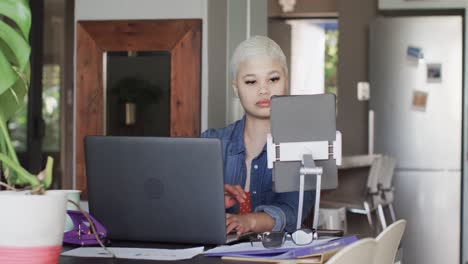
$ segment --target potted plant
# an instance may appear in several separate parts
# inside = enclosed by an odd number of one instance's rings
[[[7,182],[0,184],[8,189],[0,192],[0,263],[57,263],[62,243],[65,217],[66,199],[66,193],[59,191],[46,191],[52,183],[52,174],[53,160],[49,157],[44,171],[36,175],[30,173],[20,165],[7,128],[7,122],[23,104],[29,85],[29,58],[30,54],[29,33],[31,26],[31,12],[27,0],[0,0],[0,15],[8,19],[0,20],[0,168]],[[24,191],[19,191],[14,188],[20,188]]]

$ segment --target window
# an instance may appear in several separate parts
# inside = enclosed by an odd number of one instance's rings
[[[338,51],[338,21],[335,19],[290,19],[285,22],[291,26],[291,64],[290,68],[291,88],[291,94],[303,94],[332,93],[337,95],[337,73]]]

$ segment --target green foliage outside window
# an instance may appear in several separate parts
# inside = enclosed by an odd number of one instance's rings
[[[45,128],[45,132],[42,144],[42,150],[45,152],[60,152],[60,79],[60,66],[57,64],[45,64],[43,67],[43,75],[42,112]]]
[[[60,69],[59,65],[53,64],[47,64],[43,66],[43,82],[42,105],[42,117],[44,121],[45,128],[43,141],[42,144],[42,150],[45,152],[56,152],[60,151],[60,73]],[[15,115],[8,123],[8,127],[13,145],[18,152],[23,152],[27,151],[27,96],[25,96],[24,103]]]
[[[330,30],[326,32],[325,57],[325,93],[332,93],[337,95],[337,81],[338,51],[338,37],[339,35],[338,30]]]

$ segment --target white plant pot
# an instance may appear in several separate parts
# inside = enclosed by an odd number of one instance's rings
[[[66,205],[66,192],[58,190],[56,191],[48,191],[43,195],[31,195],[26,192],[22,192],[0,191],[0,263],[58,263],[58,260],[62,246]]]

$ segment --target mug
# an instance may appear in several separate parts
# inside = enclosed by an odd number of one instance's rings
[[[79,206],[80,202],[80,197],[81,191],[79,190],[65,190],[65,191],[67,194],[67,199],[72,201],[78,204]],[[65,220],[65,225],[64,232],[69,231],[73,229],[73,223],[71,219],[67,214]],[[69,210],[80,210],[75,205],[70,202],[67,201],[67,205],[66,209]]]

